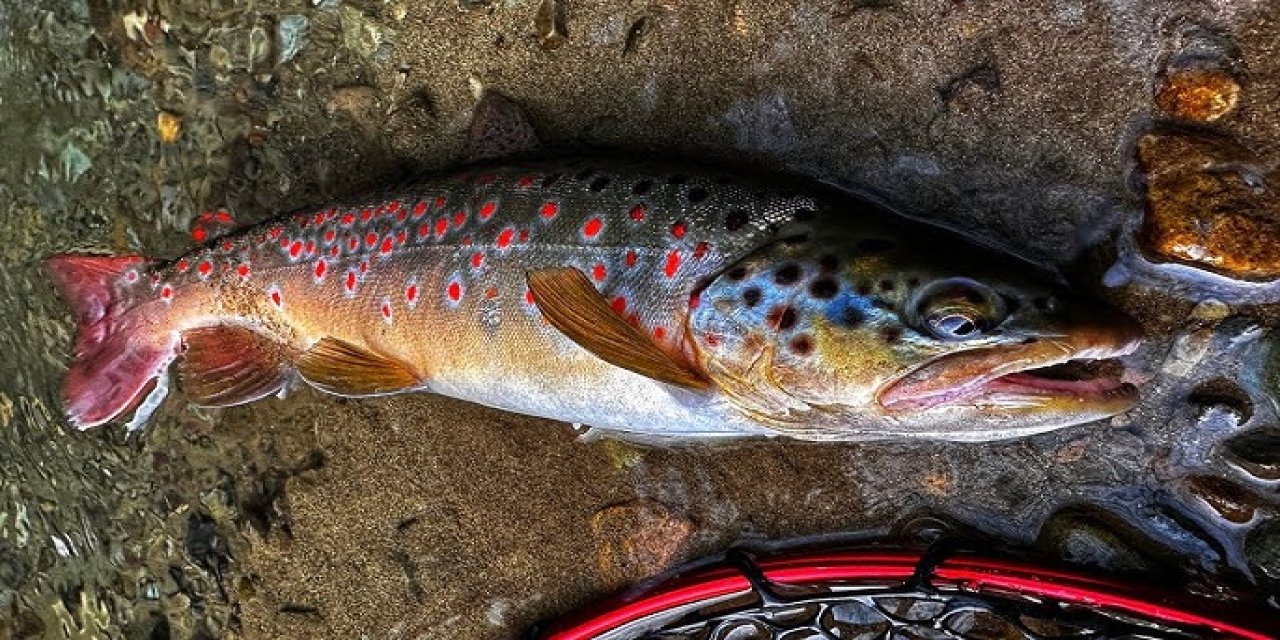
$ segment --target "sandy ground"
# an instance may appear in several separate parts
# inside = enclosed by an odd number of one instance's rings
[[[1280,535],[1274,516],[1275,412],[1263,373],[1270,346],[1250,327],[1269,322],[1258,308],[1233,304],[1219,314],[1175,293],[1136,286],[1100,291],[1116,238],[1142,211],[1134,145],[1155,123],[1151,93],[1162,63],[1211,33],[1244,79],[1239,107],[1211,126],[1254,150],[1271,167],[1280,133],[1280,15],[1265,3],[926,2],[752,1],[554,2],[560,27],[550,36],[541,1],[381,2],[281,0],[214,9],[197,2],[122,3],[105,0],[41,7],[0,1],[0,72],[7,81],[0,137],[11,148],[0,179],[3,315],[13,325],[0,338],[9,360],[0,365],[0,614],[0,637],[336,637],[503,638],[652,574],[740,543],[829,534],[886,536],[937,518],[1063,559],[1170,576],[1202,591],[1221,581],[1276,592]],[[71,433],[57,414],[56,383],[70,341],[68,317],[36,267],[41,256],[74,248],[175,255],[200,212],[224,207],[246,222],[455,161],[467,123],[475,80],[523,103],[549,144],[744,162],[872,189],[906,211],[957,225],[1059,267],[1141,318],[1155,336],[1142,366],[1155,378],[1142,408],[1118,419],[1022,441],[981,445],[745,443],[713,447],[650,448],[610,441],[578,442],[570,427],[432,396],[344,401],[307,393],[222,412],[193,411],[176,395],[146,433]],[[1263,439],[1246,464],[1220,443],[1247,431]],[[162,144],[155,118],[164,110],[182,122],[176,142]]]

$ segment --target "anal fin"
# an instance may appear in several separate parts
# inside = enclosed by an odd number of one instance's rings
[[[710,386],[707,378],[689,364],[678,360],[618,315],[582,272],[572,266],[528,272],[527,281],[537,306],[549,323],[579,345],[608,363],[665,383],[688,388],[704,389]]]
[[[213,326],[185,330],[182,334],[182,356],[178,364],[179,379],[184,393],[197,405],[221,407],[247,403],[277,392],[283,387],[290,372],[291,350],[271,338],[251,329],[234,326]]]
[[[299,356],[296,365],[299,373],[308,383],[326,392],[350,396],[362,396],[392,393],[409,389],[421,384],[422,380],[408,365],[394,358],[383,355],[334,337],[325,337]]]

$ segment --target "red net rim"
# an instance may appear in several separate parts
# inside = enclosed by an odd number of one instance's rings
[[[941,561],[930,573],[930,584],[940,589],[955,589],[977,594],[1030,596],[1101,609],[1217,634],[1215,637],[1254,640],[1271,640],[1280,637],[1280,617],[1252,606],[1221,602],[1130,582],[1028,563],[973,555],[957,555]],[[628,594],[551,626],[537,637],[549,640],[586,640],[663,611],[725,597],[748,594],[754,589],[748,578],[736,568],[718,565],[683,574],[637,594]],[[781,585],[816,585],[838,583],[901,584],[913,578],[922,560],[920,552],[896,551],[839,551],[772,557],[757,562],[766,580]]]

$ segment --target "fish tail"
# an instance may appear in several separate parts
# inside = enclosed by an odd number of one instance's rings
[[[45,267],[52,276],[75,315],[77,322],[74,358],[64,378],[62,393],[68,417],[77,428],[86,429],[110,421],[138,404],[172,361],[176,348],[173,338],[162,338],[153,331],[154,323],[149,321],[147,307],[130,308],[120,300],[114,285],[127,270],[137,268],[140,272],[145,269],[146,260],[138,256],[97,256],[65,254],[46,259]]]

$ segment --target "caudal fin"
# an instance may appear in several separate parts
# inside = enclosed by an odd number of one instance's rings
[[[176,346],[172,339],[148,334],[147,329],[152,325],[142,316],[144,309],[126,309],[117,296],[117,285],[128,270],[143,268],[144,259],[137,256],[117,256],[57,255],[46,260],[45,266],[58,285],[77,318],[77,333],[73,360],[64,379],[62,394],[68,416],[75,426],[85,429],[105,423],[134,407],[144,397],[144,393],[173,360]]]

